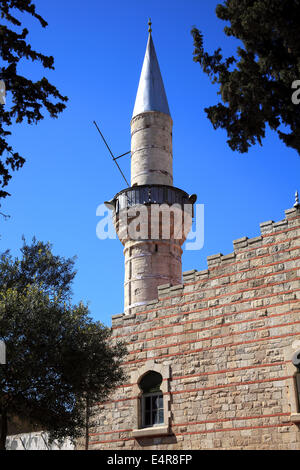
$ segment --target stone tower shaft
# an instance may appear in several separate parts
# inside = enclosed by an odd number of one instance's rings
[[[131,123],[131,182],[132,186],[136,185],[151,184],[173,185],[173,167],[172,144],[172,127],[173,123],[170,116],[158,111],[148,111],[140,114],[132,118]]]

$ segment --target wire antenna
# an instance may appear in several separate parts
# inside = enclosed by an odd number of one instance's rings
[[[117,166],[128,187],[130,186],[119,165],[116,160],[132,152],[129,151],[115,158],[108,144],[105,139],[96,122],[97,121],[93,121],[93,122],[95,125],[105,144],[111,155],[113,160]]]

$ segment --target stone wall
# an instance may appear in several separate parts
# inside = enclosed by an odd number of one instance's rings
[[[300,432],[295,415],[300,420],[296,403],[293,376],[296,370],[291,361],[292,354],[300,348],[300,211],[293,208],[285,212],[285,219],[276,223],[269,221],[261,224],[261,236],[250,239],[245,237],[234,241],[234,252],[228,255],[219,254],[208,257],[208,269],[200,272],[194,270],[183,273],[183,284],[176,286],[165,285],[158,288],[158,299],[135,309],[131,315],[115,315],[112,320],[114,340],[125,340],[128,347],[128,355],[124,363],[128,376],[127,383],[118,388],[107,403],[99,404],[99,413],[90,434],[90,449],[158,449],[300,449]],[[136,437],[139,389],[136,383],[141,372],[155,367],[168,372],[162,373],[164,381],[164,393],[168,408],[167,419],[168,431],[161,434]]]

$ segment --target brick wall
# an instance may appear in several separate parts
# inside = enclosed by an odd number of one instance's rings
[[[300,211],[295,209],[285,211],[285,219],[276,223],[271,221],[261,224],[261,236],[252,239],[244,238],[234,241],[234,252],[225,256],[219,254],[208,257],[208,269],[204,271],[190,271],[183,274],[183,284],[178,286],[159,286],[158,299],[142,307],[137,307],[131,315],[116,315],[112,321],[114,338],[125,340],[128,347],[128,355],[124,363],[129,382],[116,389],[109,402],[99,405],[99,413],[90,434],[90,449],[99,449],[300,449],[300,428],[290,419],[294,401],[292,354],[300,348]],[[169,435],[135,438],[132,432],[136,425],[138,386],[132,380],[143,369],[151,368],[155,364],[169,368],[170,376],[165,378],[169,410]]]

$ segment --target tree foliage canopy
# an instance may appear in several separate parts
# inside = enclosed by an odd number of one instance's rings
[[[228,143],[231,149],[244,153],[248,151],[249,147],[257,143],[262,144],[262,140],[265,136],[266,125],[277,132],[281,140],[288,146],[294,148],[300,155],[300,106],[292,103],[292,83],[300,79],[300,0],[226,0],[215,9],[217,17],[229,23],[224,29],[225,34],[241,41],[241,46],[237,48],[236,55],[223,60],[220,48],[211,55],[204,50],[203,34],[195,27],[192,31],[194,42],[194,61],[199,63],[202,69],[218,87],[223,102],[206,108],[206,112],[215,129],[222,128],[226,130],[228,135]]]
[[[8,142],[8,136],[12,135],[8,129],[14,122],[20,123],[24,120],[30,124],[36,123],[45,117],[42,111],[46,111],[55,119],[66,106],[67,97],[61,95],[57,89],[44,77],[35,82],[23,76],[18,73],[18,65],[22,59],[40,62],[44,68],[54,70],[54,60],[52,56],[47,56],[35,51],[27,41],[28,29],[22,27],[22,22],[14,16],[18,13],[27,13],[36,19],[44,29],[48,23],[36,12],[35,5],[29,0],[0,0],[0,15],[2,22],[0,26],[0,79],[4,80],[7,93],[11,100],[10,108],[5,104],[0,104],[0,189],[0,199],[10,194],[4,190],[12,176],[11,172],[22,167],[25,162],[25,158],[15,151]]]
[[[49,432],[51,439],[75,438],[82,435],[85,424],[87,398],[90,408],[106,399],[115,386],[125,380],[121,362],[126,351],[120,342],[111,343],[111,330],[90,318],[88,308],[81,303],[72,306],[70,285],[75,275],[73,268],[74,260],[61,258],[52,254],[50,244],[34,240],[30,246],[24,241],[21,259],[13,259],[9,252],[3,253],[0,259],[0,339],[5,341],[6,346],[7,364],[0,366],[0,413],[2,428],[0,435],[0,447],[4,448],[7,418],[16,416],[28,423],[34,424]]]

